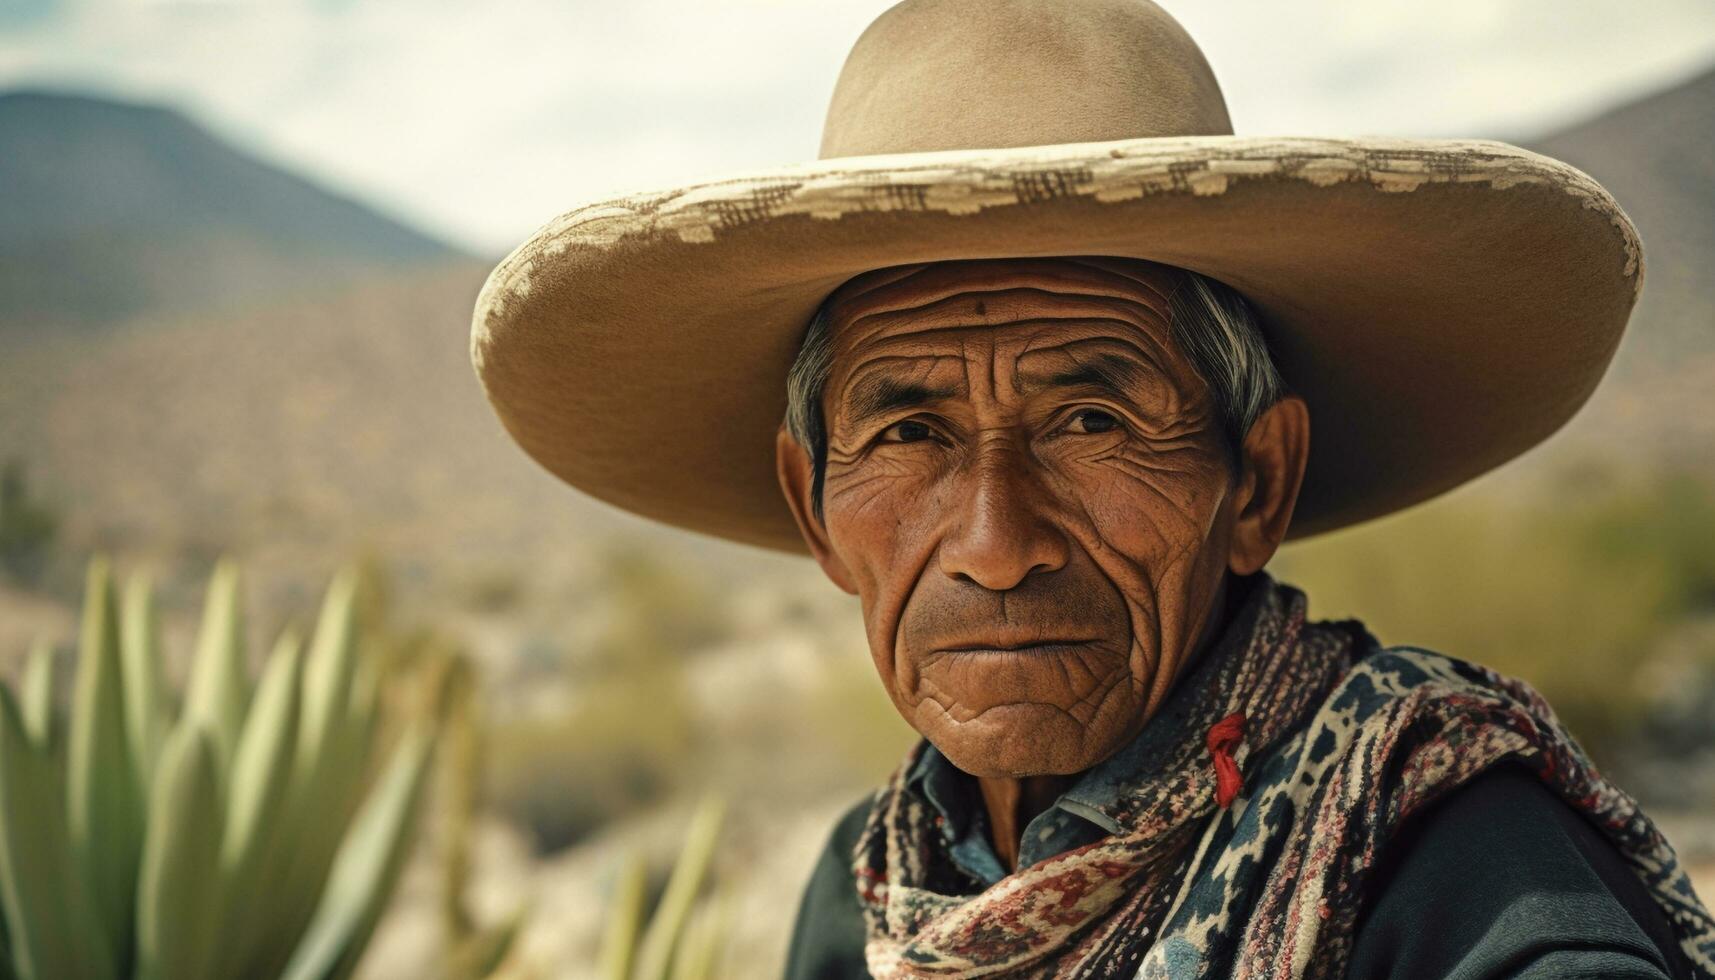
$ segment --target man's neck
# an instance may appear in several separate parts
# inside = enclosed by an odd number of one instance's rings
[[[1043,775],[1020,777],[976,777],[987,814],[993,847],[1007,871],[1016,870],[1024,828],[1037,816],[1051,807],[1062,793],[1078,781],[1082,772],[1064,775]],[[1192,664],[1205,653],[1230,623],[1244,597],[1243,590],[1233,588],[1230,576],[1223,577],[1192,653],[1179,665],[1174,681],[1176,685]]]
[[[989,817],[989,827],[994,848],[1004,867],[1010,871],[1016,869],[1024,829],[1034,817],[1051,807],[1060,795],[1078,780],[1079,774],[1030,776],[1020,778],[998,777],[977,777],[983,801]]]

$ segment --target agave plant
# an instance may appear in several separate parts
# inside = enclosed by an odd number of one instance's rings
[[[523,904],[496,924],[482,925],[470,905],[474,832],[482,774],[482,728],[474,670],[467,656],[455,650],[439,649],[426,654],[439,696],[437,716],[441,724],[440,777],[443,799],[438,807],[441,859],[443,958],[440,980],[482,980],[501,971],[523,926],[528,905]]]
[[[644,860],[634,851],[626,853],[617,871],[607,926],[603,940],[599,973],[603,980],[712,980],[728,927],[726,902],[719,895],[700,899],[718,838],[725,807],[717,798],[704,799],[695,812],[682,849],[663,892],[645,926],[647,875]]]
[[[147,584],[131,582],[121,610],[106,562],[90,565],[69,712],[56,704],[52,651],[41,646],[30,656],[15,693],[0,685],[0,978],[23,980],[192,980],[235,978],[327,980],[351,975],[399,875],[412,835],[434,737],[429,721],[410,721],[381,763],[377,669],[359,653],[353,609],[356,575],[343,572],[331,585],[309,645],[290,629],[275,644],[254,687],[247,671],[237,572],[229,563],[215,570],[181,708],[163,681],[153,604]]]

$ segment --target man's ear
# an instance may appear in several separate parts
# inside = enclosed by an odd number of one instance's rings
[[[1300,490],[1308,458],[1310,422],[1307,404],[1298,395],[1285,395],[1255,421],[1242,445],[1240,463],[1240,485],[1233,501],[1238,510],[1232,529],[1228,567],[1236,575],[1249,575],[1263,568],[1275,553],[1286,535]]]
[[[815,516],[812,507],[813,464],[807,451],[794,440],[782,424],[777,432],[776,447],[777,474],[781,488],[796,523],[811,553],[829,579],[845,592],[856,595],[857,590],[848,569],[833,552],[825,529]]]

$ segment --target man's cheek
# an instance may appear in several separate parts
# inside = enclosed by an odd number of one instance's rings
[[[939,507],[930,480],[903,467],[875,465],[856,469],[829,486],[826,509],[829,530],[836,547],[848,554],[854,573],[867,576],[873,584],[885,587],[889,579],[911,564],[911,545],[920,542]]]
[[[922,568],[920,552],[926,538],[915,522],[921,519],[922,508],[901,501],[891,488],[883,488],[878,480],[869,480],[864,494],[847,493],[836,504],[831,497],[827,512],[827,524],[834,547],[854,577],[871,646],[884,681],[895,677],[894,637],[903,607]]]
[[[836,548],[852,573],[863,601],[866,619],[872,618],[876,605],[885,601],[888,584],[895,574],[894,567],[900,539],[899,530],[893,521],[851,517],[829,522],[829,528]]]
[[[1170,564],[1202,544],[1219,500],[1218,483],[1202,466],[1181,470],[1131,465],[1117,468],[1111,479],[1087,487],[1084,493],[1085,509],[1094,531],[1113,551],[1148,565]]]

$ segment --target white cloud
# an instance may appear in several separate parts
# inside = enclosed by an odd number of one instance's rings
[[[813,157],[825,102],[847,48],[886,0],[631,0],[80,0],[68,0],[52,13],[0,26],[0,84],[64,84],[175,103],[237,140],[482,250],[501,251],[563,208],[592,195]],[[1168,5],[1199,40],[1220,78],[1239,131],[1253,133],[1525,136],[1674,79],[1715,58],[1715,5],[1703,0],[1326,0],[1291,5],[1272,0],[1207,0]]]

